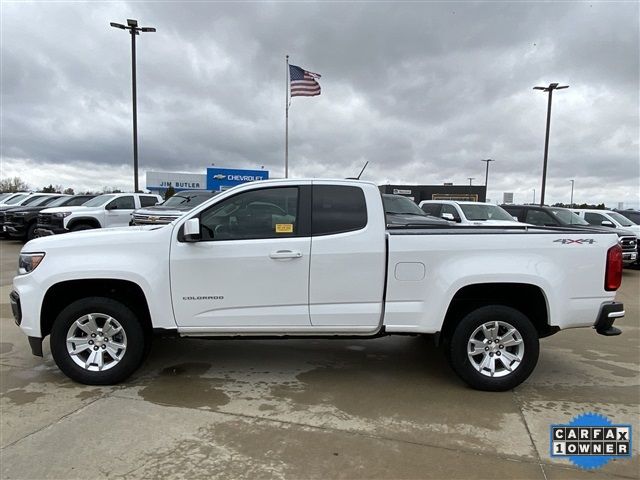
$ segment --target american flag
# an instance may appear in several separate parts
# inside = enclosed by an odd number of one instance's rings
[[[315,80],[321,77],[319,74],[307,71],[295,65],[289,65],[290,81],[290,93],[291,97],[298,96],[315,96],[320,95],[321,91],[319,83]]]

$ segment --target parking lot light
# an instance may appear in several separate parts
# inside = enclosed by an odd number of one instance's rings
[[[120,29],[128,30],[131,35],[132,67],[132,92],[133,114],[133,145],[134,167],[134,191],[139,192],[138,183],[138,155],[137,132],[137,99],[136,76],[136,48],[135,37],[142,32],[156,32],[155,27],[139,27],[136,19],[127,19],[127,25],[119,24],[120,23],[110,22],[110,26]]]
[[[547,167],[550,125],[552,97],[553,90],[567,89],[569,85],[561,86],[557,83],[550,83],[548,87],[536,86],[532,88],[535,90],[541,90],[548,93],[548,102],[546,126],[546,130],[544,154],[541,195],[540,198],[540,205],[543,206],[545,198],[546,179]]]

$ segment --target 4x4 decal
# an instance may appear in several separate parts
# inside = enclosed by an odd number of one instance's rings
[[[554,244],[558,242],[563,244],[580,244],[578,245],[587,244],[593,244],[597,242],[595,240],[591,238],[586,238],[588,239],[560,239],[554,240]]]

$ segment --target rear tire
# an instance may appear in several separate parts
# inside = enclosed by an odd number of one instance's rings
[[[501,305],[492,305],[479,308],[466,315],[457,326],[450,340],[447,350],[450,365],[462,380],[475,389],[487,391],[502,391],[513,389],[527,379],[537,364],[539,353],[539,339],[537,331],[529,319],[521,312],[513,308]]]
[[[142,325],[131,310],[118,301],[103,297],[88,297],[74,302],[60,312],[53,325],[50,340],[51,352],[56,363],[62,372],[76,382],[91,385],[109,385],[118,383],[129,377],[141,364],[148,344]]]

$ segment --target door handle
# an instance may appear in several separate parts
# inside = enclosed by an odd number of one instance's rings
[[[289,250],[279,250],[274,252],[270,253],[269,257],[273,259],[280,259],[297,258],[301,258],[303,253]]]

